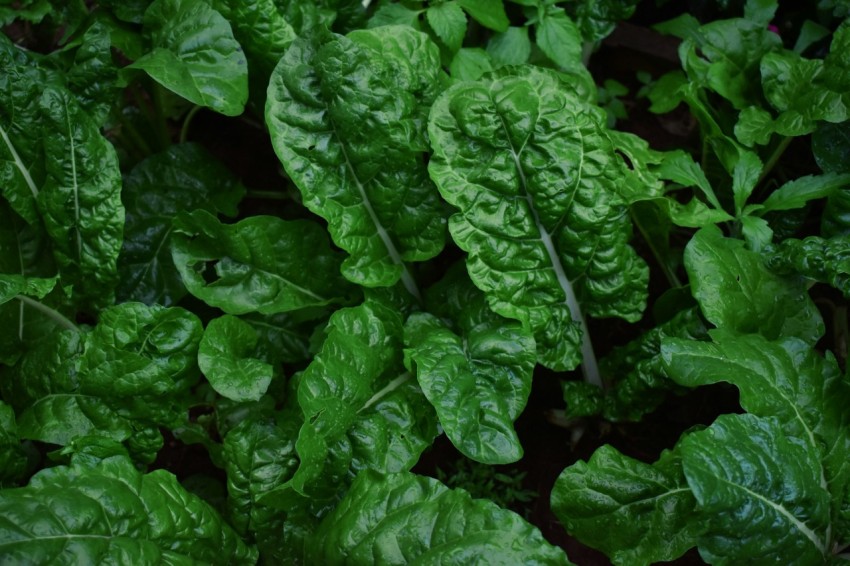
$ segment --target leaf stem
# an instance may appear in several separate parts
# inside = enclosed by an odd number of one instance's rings
[[[392,380],[384,387],[378,391],[373,395],[366,402],[357,412],[359,413],[367,409],[388,395],[393,391],[414,377],[410,372],[406,372]]]
[[[186,143],[188,137],[189,127],[194,116],[204,107],[196,105],[189,111],[184,119],[183,123],[179,137],[179,143]]]
[[[24,164],[7,134],[4,128],[0,127],[0,134],[14,160],[15,165],[19,170],[27,185],[31,191],[34,198],[37,198],[39,192],[27,168]]]
[[[121,131],[127,135],[128,139],[133,145],[136,150],[141,152],[143,157],[149,156],[153,154],[153,152],[147,142],[143,137],[127,118],[123,113],[122,108],[117,108],[115,112],[121,127]]]
[[[757,188],[769,174],[775,166],[790,144],[793,139],[792,135],[787,137],[784,137],[771,154],[762,171],[755,185]]]
[[[30,298],[22,295],[17,295],[15,298],[22,302],[22,303],[35,309],[44,314],[63,328],[73,330],[77,332],[81,332],[79,328],[70,320],[56,310]]]
[[[284,193],[279,191],[267,190],[257,190],[249,189],[246,194],[246,198],[250,198],[272,200],[287,200],[288,196]]]

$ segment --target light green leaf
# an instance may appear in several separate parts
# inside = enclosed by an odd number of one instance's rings
[[[550,565],[571,565],[562,551],[545,541],[539,531],[514,513],[501,509],[488,500],[473,500],[464,490],[450,490],[436,480],[407,473],[391,474],[384,476],[370,472],[360,474],[345,498],[323,521],[307,545],[306,562],[326,565],[372,563],[377,561],[383,564],[400,566],[410,563],[456,565],[473,563],[486,556],[505,564]],[[372,509],[371,513],[364,514],[362,509]]]
[[[778,6],[778,0],[747,0],[744,7],[744,18],[763,25],[768,25],[773,19]]]
[[[665,451],[656,463],[651,465],[626,457],[608,444],[598,449],[587,463],[581,461],[565,469],[557,479],[551,495],[552,509],[569,533],[585,544],[602,551],[617,565],[638,566],[674,560],[696,545],[704,526],[704,519],[696,509],[696,500],[685,480],[680,459],[673,452]]]
[[[800,177],[786,183],[772,193],[757,210],[760,215],[772,211],[788,210],[802,207],[811,200],[828,197],[838,190],[850,185],[850,173],[836,174],[830,173],[819,175],[811,175]]]
[[[545,54],[562,69],[573,69],[583,67],[582,60],[582,36],[579,29],[562,8],[550,7],[536,27],[536,43]]]
[[[749,249],[755,252],[762,252],[771,242],[773,238],[773,231],[765,219],[753,216],[744,216],[741,220],[741,227],[742,233]]]
[[[457,0],[457,2],[470,16],[484,26],[498,32],[505,32],[510,24],[505,11],[502,0]]]
[[[678,446],[688,483],[708,521],[708,529],[700,541],[700,555],[711,564],[730,565],[754,561],[806,564],[822,564],[828,554],[829,494],[821,484],[818,472],[819,464],[811,445],[801,445],[797,440],[786,435],[775,419],[762,418],[752,415],[722,415],[708,429],[687,435]]]
[[[439,196],[427,175],[423,157],[426,150],[425,121],[429,106],[439,90],[440,59],[438,49],[426,36],[407,27],[391,26],[353,32],[348,37],[334,36],[294,42],[277,67],[269,85],[266,119],[271,133],[273,145],[286,170],[300,190],[308,209],[328,220],[328,229],[335,243],[350,254],[341,267],[346,278],[367,287],[390,287],[401,279],[415,297],[419,292],[405,262],[426,260],[438,254],[444,245],[445,221]]]
[[[528,34],[528,28],[524,27],[512,27],[507,28],[504,32],[495,34],[487,43],[486,50],[496,67],[508,65],[520,65],[526,63],[531,53],[531,43]]]
[[[760,107],[750,106],[741,111],[734,129],[735,136],[739,142],[749,147],[756,145],[764,145],[768,144],[772,135],[776,130],[773,118],[770,113]]]
[[[452,77],[458,80],[465,80],[472,81],[477,80],[485,73],[493,70],[493,65],[489,55],[485,50],[478,48],[461,48],[455,55],[450,65],[450,70]]]
[[[582,359],[592,364],[592,352],[581,313],[596,317],[619,316],[631,321],[640,318],[646,299],[647,267],[628,244],[632,228],[617,186],[626,169],[606,134],[604,112],[594,109],[571,94],[572,89],[556,73],[532,67],[499,70],[476,83],[457,83],[442,94],[433,107],[429,131],[434,152],[428,168],[443,197],[459,211],[450,219],[450,231],[456,243],[468,253],[467,264],[471,279],[486,294],[492,310],[505,317],[517,319],[535,334],[540,362],[556,370],[573,369]]]
[[[431,6],[426,10],[426,17],[429,24],[439,38],[444,42],[451,52],[457,52],[460,48],[463,42],[467,27],[466,17],[459,5],[455,2],[450,1],[445,3]]]
[[[0,273],[0,305],[8,302],[22,295],[41,299],[51,292],[55,286],[58,278],[28,278],[21,275],[9,275]]]
[[[248,96],[248,73],[246,61],[241,47],[234,38],[230,25],[220,14],[206,3],[189,0],[157,0],[149,6],[144,16],[145,32],[149,34],[152,50],[129,66],[130,69],[141,69],[163,86],[195,104],[207,107],[227,116],[235,116],[242,113]]]
[[[420,19],[420,15],[423,10],[413,10],[400,3],[387,3],[381,5],[370,19],[367,27],[372,28],[390,25],[404,25],[409,26],[416,30],[421,30]]]
[[[274,367],[257,358],[258,336],[250,324],[230,315],[225,315],[210,321],[200,342],[198,354],[198,363],[201,370],[216,392],[229,399],[236,401],[257,401],[267,390],[274,373]]]
[[[743,334],[760,334],[771,340],[792,335],[813,345],[823,334],[824,326],[818,310],[809,297],[802,281],[775,275],[765,267],[761,255],[745,249],[743,241],[723,237],[718,227],[707,227],[696,233],[686,248],[684,258],[693,294],[706,318],[720,328]]]
[[[802,24],[799,35],[794,45],[793,50],[797,54],[801,55],[813,44],[830,35],[831,30],[811,20],[807,19]]]
[[[64,287],[73,287],[75,298],[80,302],[87,301],[100,306],[111,304],[118,278],[117,259],[121,246],[124,223],[124,208],[120,200],[121,180],[115,148],[100,132],[99,127],[80,108],[73,97],[66,90],[49,88],[41,96],[40,104],[45,135],[44,141],[46,180],[38,195],[38,207],[43,217],[45,227],[53,243],[53,253],[60,268],[60,281]]]
[[[46,469],[34,476],[27,487],[0,491],[0,544],[5,558],[17,563],[43,564],[48,563],[86,563],[185,564],[199,562],[212,564],[255,563],[257,551],[246,545],[206,502],[186,491],[172,474],[161,470],[142,475],[126,457],[112,456],[92,466],[77,464]]]
[[[341,255],[331,249],[325,231],[317,224],[306,220],[286,221],[270,216],[252,216],[232,225],[221,224],[214,216],[202,209],[190,214],[181,213],[175,220],[172,235],[172,257],[188,291],[198,298],[231,314],[255,312],[269,314],[294,310],[310,306],[319,306],[341,301],[351,290],[339,274]]]
[[[200,209],[232,216],[236,214],[236,206],[246,191],[234,175],[196,143],[171,145],[165,152],[149,157],[136,166],[124,179],[122,199],[126,208],[126,221],[123,246],[118,261],[118,269],[121,276],[117,292],[118,300],[135,300],[150,304],[172,305],[178,302],[187,292],[179,273],[172,260],[170,243],[173,221],[179,211]]]
[[[718,211],[722,211],[723,209],[701,167],[693,159],[691,155],[681,149],[662,153],[663,159],[657,169],[658,176],[664,179],[670,180],[687,187],[697,187],[703,194],[708,202]]]

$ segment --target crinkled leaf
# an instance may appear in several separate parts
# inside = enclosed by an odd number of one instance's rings
[[[638,566],[676,559],[696,544],[704,527],[704,520],[696,509],[696,499],[685,481],[680,458],[673,452],[665,451],[656,463],[651,465],[626,457],[608,444],[596,450],[588,462],[579,462],[565,469],[557,479],[551,495],[551,507],[569,533],[585,544],[602,551],[617,565]]]
[[[83,110],[100,126],[105,122],[111,109],[120,96],[120,90],[117,86],[118,80],[118,68],[112,57],[110,28],[102,22],[96,22],[90,26],[79,40],[65,48],[72,47],[75,43],[79,43],[65,76],[66,83],[70,91],[74,93]]]
[[[576,8],[576,21],[580,28],[584,41],[596,43],[601,41],[611,33],[619,22],[630,18],[638,4],[638,0],[603,1],[595,0],[580,0]]]
[[[426,17],[429,24],[436,34],[452,52],[457,52],[461,46],[466,33],[467,23],[466,17],[459,5],[455,2],[446,2],[446,3],[430,6],[426,11]]]
[[[258,335],[251,325],[234,316],[225,315],[210,321],[199,344],[198,361],[199,367],[216,392],[225,397],[235,401],[257,401],[267,390],[274,373],[274,367],[258,358]]]
[[[10,301],[20,295],[35,297],[41,299],[53,290],[57,281],[57,277],[49,278],[28,278],[21,275],[9,275],[0,273],[0,305]]]
[[[135,61],[129,68],[142,70],[163,86],[195,104],[208,107],[224,115],[235,116],[242,113],[248,96],[248,73],[246,61],[241,47],[234,37],[230,24],[220,14],[206,3],[189,0],[156,0],[148,8],[144,16],[145,31],[149,34],[152,50]]]
[[[281,485],[291,477],[298,465],[294,443],[295,431],[282,428],[269,419],[249,418],[231,430],[224,439],[224,457],[226,465],[228,497],[227,504],[229,518],[236,529],[243,536],[268,527],[265,523],[272,522],[282,529],[278,521],[273,521],[273,513],[257,502],[261,495]]]
[[[318,224],[305,220],[285,221],[273,216],[251,216],[235,224],[225,225],[203,209],[190,214],[182,213],[175,219],[171,236],[172,257],[188,291],[198,298],[231,314],[255,312],[270,314],[341,301],[351,290],[339,273],[342,255],[331,249],[325,232]]]
[[[459,336],[437,318],[427,312],[411,315],[405,325],[406,356],[414,363],[417,379],[425,395],[435,408],[441,424],[452,443],[464,454],[474,460],[489,464],[503,464],[519,460],[522,456],[522,447],[512,424],[524,407],[531,389],[532,372],[536,362],[536,350],[533,338],[516,323],[512,325],[506,321],[480,324]],[[481,300],[477,308],[488,308]]]
[[[38,207],[53,244],[53,253],[60,268],[60,280],[65,287],[73,287],[77,301],[102,305],[111,304],[118,278],[116,262],[121,246],[124,223],[124,208],[120,200],[121,178],[114,146],[100,133],[98,126],[84,113],[70,93],[62,89],[47,88],[41,97],[40,106],[44,133],[44,148],[46,179],[38,195]]]
[[[819,167],[826,173],[850,173],[850,121],[838,124],[822,123],[812,135],[812,152]]]
[[[628,244],[632,227],[616,186],[625,168],[605,133],[605,116],[577,99],[555,73],[528,66],[498,71],[475,83],[458,83],[443,93],[433,107],[429,131],[434,153],[428,167],[443,197],[460,211],[450,218],[450,231],[455,242],[469,254],[467,264],[472,281],[486,293],[492,309],[500,315],[520,320],[534,332],[541,364],[557,369],[573,368],[580,361],[579,344],[582,339],[582,312],[594,317],[619,316],[631,321],[640,318],[646,299],[647,267]]]
[[[214,564],[253,563],[257,558],[256,550],[246,545],[208,504],[185,490],[173,475],[162,470],[142,475],[126,457],[113,456],[91,466],[77,464],[46,469],[34,476],[28,487],[0,491],[0,543],[5,559],[17,563],[90,563],[117,562],[177,564],[199,562]]]
[[[823,334],[824,326],[820,314],[808,295],[803,280],[775,275],[765,267],[759,254],[745,249],[743,241],[723,237],[721,231],[715,227],[707,227],[696,233],[686,248],[684,258],[693,294],[706,318],[717,327],[742,334],[759,333],[771,340],[792,335],[813,345]]]
[[[850,479],[850,462],[846,459],[850,449],[850,386],[841,373],[833,356],[821,357],[806,343],[795,338],[787,338],[777,342],[770,342],[757,335],[738,336],[713,330],[714,343],[699,343],[675,339],[666,340],[661,348],[665,366],[671,378],[681,384],[691,387],[725,381],[739,387],[741,406],[750,413],[762,417],[775,417],[786,435],[802,439],[820,454],[818,460],[811,464],[824,488],[833,494],[833,504],[838,505],[846,497]]]
[[[708,563],[724,565],[758,561],[766,563],[823,564],[828,552],[829,494],[822,485],[818,472],[819,464],[812,446],[807,444],[801,445],[795,438],[787,436],[775,419],[763,418],[752,415],[722,415],[708,429],[687,435],[677,447],[688,483],[708,523],[708,528],[700,542],[700,554]]]
[[[504,510],[487,500],[474,500],[464,490],[451,490],[436,480],[407,473],[380,475],[369,471],[361,473],[344,499],[323,521],[307,545],[306,562],[318,564],[349,564],[378,562],[389,565],[402,565],[411,563],[457,565],[472,563],[486,556],[507,564],[520,563],[530,565],[571,565],[563,551],[547,543],[538,530],[510,511]],[[363,509],[373,510],[364,514]]]
[[[328,314],[324,309],[308,309],[289,313],[279,313],[272,315],[250,314],[239,318],[249,324],[257,334],[259,338],[258,348],[262,358],[272,363],[297,363],[309,360],[312,356],[311,347],[311,337],[314,331],[326,322]]]
[[[302,193],[306,207],[328,221],[328,228],[335,243],[351,255],[343,264],[343,274],[350,280],[365,286],[391,286],[402,278],[412,291],[415,285],[403,262],[426,260],[436,255],[444,246],[445,230],[441,203],[424,164],[423,153],[426,149],[425,122],[429,106],[439,90],[439,50],[426,36],[407,27],[389,26],[354,32],[347,37],[335,36],[293,42],[276,69],[269,86],[266,118],[274,147],[286,170]]]
[[[14,6],[0,6],[0,22],[3,26],[7,26],[16,20],[22,20],[37,23],[41,22],[43,18],[49,14],[53,8],[50,0],[26,0],[22,2],[16,2]]]
[[[501,0],[457,0],[457,3],[474,19],[484,26],[498,32],[503,32],[508,28],[509,22],[503,4]]]
[[[305,418],[296,445],[301,462],[291,484],[297,492],[314,497],[327,498],[340,490],[349,479],[350,470],[369,468],[384,472],[409,470],[437,434],[433,410],[415,383],[414,377],[404,371],[401,358],[402,327],[399,314],[380,304],[368,302],[360,306],[337,311],[331,318],[322,348],[305,371],[298,385],[298,402]]]
[[[810,279],[826,283],[842,292],[846,298],[850,298],[850,240],[844,236],[837,236],[827,239],[811,236],[802,240],[789,238],[767,252],[767,264],[770,269],[783,274],[798,273]]]

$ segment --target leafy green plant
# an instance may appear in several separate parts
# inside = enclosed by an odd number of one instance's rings
[[[583,431],[602,419],[625,428],[705,385],[737,389],[740,408],[685,430],[656,458],[635,459],[606,444],[563,469],[551,489],[551,508],[568,534],[623,565],[675,560],[694,547],[707,563],[823,563],[839,560],[850,542],[850,384],[846,371],[846,298],[850,292],[850,143],[847,86],[850,28],[842,2],[823,2],[790,37],[770,30],[787,6],[766,0],[716,8],[724,17],[705,22],[685,14],[655,27],[679,38],[682,69],[654,78],[643,73],[637,102],[626,85],[586,65],[619,21],[635,13],[637,2],[526,0],[379,1],[187,0],[72,2],[33,0],[1,5],[0,79],[0,563],[74,563],[467,564],[497,556],[506,563],[569,564],[567,555],[526,519],[534,493],[523,488],[527,433],[516,421],[543,422],[543,410],[529,409],[542,380],[557,381],[564,395],[542,401]],[[699,127],[696,151],[660,151],[616,126],[645,95],[657,114],[685,104]],[[438,463],[436,480],[410,472],[442,433],[463,456],[454,464]],[[240,166],[233,135],[246,127],[275,177]],[[201,471],[174,462],[173,450],[190,450]],[[544,448],[564,455],[567,441]],[[826,323],[818,305],[833,305]]]

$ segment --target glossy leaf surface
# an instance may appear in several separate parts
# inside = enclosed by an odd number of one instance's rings
[[[304,205],[327,220],[333,242],[350,254],[342,266],[344,276],[355,283],[371,287],[394,285],[400,278],[415,295],[415,284],[403,263],[430,259],[443,248],[445,230],[442,206],[422,158],[427,148],[425,125],[429,106],[439,90],[439,52],[425,35],[406,27],[390,26],[354,32],[347,37],[331,36],[294,42],[278,65],[269,84],[266,119],[277,155],[304,197]]]
[[[566,565],[570,563],[561,550],[549,545],[537,530],[512,512],[504,510],[487,500],[474,500],[463,490],[450,490],[436,480],[407,473],[392,474],[385,476],[365,471],[358,478],[345,498],[324,520],[308,545],[307,561],[312,563],[335,564],[380,562],[389,565],[400,565],[413,563],[455,565],[468,564],[483,556],[490,556],[504,564],[517,563],[532,565]],[[365,515],[362,509],[373,509]]]
[[[631,321],[639,318],[646,302],[647,267],[628,244],[631,228],[615,181],[624,168],[604,130],[605,118],[571,94],[572,89],[553,74],[530,66],[495,72],[477,82],[456,84],[441,95],[432,111],[429,131],[434,153],[428,167],[444,198],[460,211],[450,219],[450,231],[455,242],[469,254],[467,264],[472,281],[486,293],[492,309],[500,315],[520,320],[535,333],[540,363],[556,369],[571,369],[581,361],[582,311],[594,317],[619,316]]]
[[[251,325],[234,316],[226,315],[210,321],[199,344],[198,361],[199,367],[215,390],[222,396],[235,401],[257,401],[266,392],[273,376],[274,368],[269,364],[257,358],[258,335]]]
[[[285,221],[273,216],[252,216],[232,225],[223,224],[207,211],[198,210],[190,214],[180,214],[175,221],[172,236],[172,257],[188,291],[200,299],[231,314],[257,312],[268,314],[290,311],[309,306],[319,306],[340,301],[350,290],[339,274],[340,254],[331,249],[325,233],[319,225],[305,220]]]

